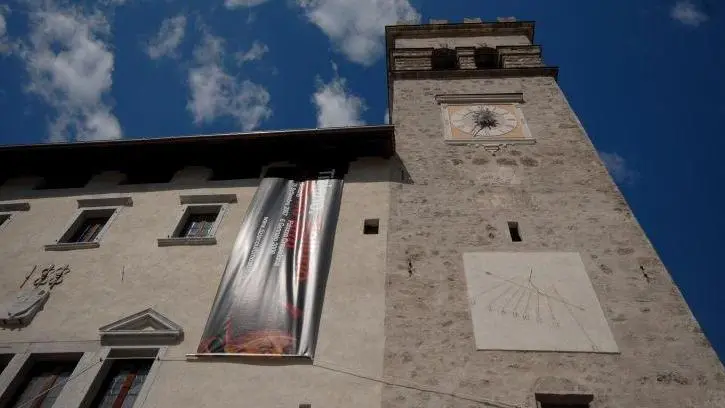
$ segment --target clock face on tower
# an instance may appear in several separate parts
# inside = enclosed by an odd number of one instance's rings
[[[521,106],[524,102],[522,93],[512,93],[510,94],[466,94],[436,95],[436,101],[440,104],[443,126],[443,132],[445,143],[454,144],[482,144],[488,146],[498,146],[516,144],[531,144],[536,143],[529,129]]]
[[[451,124],[454,128],[475,138],[500,137],[506,135],[518,127],[518,121],[514,113],[504,107],[492,105],[471,105],[469,106],[462,106],[450,113],[450,120]]]

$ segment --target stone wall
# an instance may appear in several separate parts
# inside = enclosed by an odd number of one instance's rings
[[[399,182],[392,187],[387,270],[384,374],[387,381],[407,386],[389,385],[383,391],[383,407],[475,407],[491,399],[523,407],[535,407],[534,394],[559,387],[589,391],[595,395],[591,408],[640,407],[720,407],[725,405],[725,378],[723,368],[670,277],[602,163],[554,79],[549,77],[453,80],[395,80],[392,111],[396,133],[396,148],[402,164],[393,174]],[[461,253],[469,251],[579,251],[621,353],[617,354],[475,351]],[[515,145],[491,153],[479,145],[445,145],[439,108],[434,97],[440,94],[523,92],[525,102],[521,107],[537,144]],[[506,221],[518,221],[523,242],[511,242]]]
[[[519,35],[497,36],[491,35],[489,36],[467,37],[442,37],[420,38],[397,38],[395,41],[395,48],[423,48],[430,47],[434,48],[447,47],[451,48],[458,47],[475,47],[484,46],[494,48],[501,45],[530,45],[529,39],[523,35]]]

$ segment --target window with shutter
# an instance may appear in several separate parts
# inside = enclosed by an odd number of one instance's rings
[[[90,407],[95,408],[131,408],[136,400],[147,377],[154,359],[145,358],[147,359],[121,359],[114,361],[96,397]]]
[[[180,232],[179,236],[182,237],[194,238],[207,237],[210,235],[211,231],[218,214],[218,212],[210,213],[195,213],[191,212],[188,216],[183,227]]]
[[[108,221],[110,217],[110,216],[90,217],[83,220],[83,221],[74,234],[69,237],[68,242],[91,242],[95,240],[100,232]]]
[[[74,369],[78,361],[49,361],[34,363],[25,382],[17,394],[14,400],[9,406],[15,408],[48,408],[52,406],[59,395]]]

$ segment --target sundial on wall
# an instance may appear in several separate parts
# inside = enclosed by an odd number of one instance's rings
[[[475,342],[477,350],[501,350],[612,353],[618,349],[579,253],[554,252],[468,252],[463,254],[464,268],[473,324]]]

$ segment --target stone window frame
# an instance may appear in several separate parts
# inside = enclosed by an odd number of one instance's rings
[[[95,361],[103,362],[85,369],[84,379],[74,391],[74,395],[81,401],[71,406],[86,406],[93,402],[107,377],[114,362],[120,359],[153,359],[151,366],[137,397],[132,407],[142,407],[159,372],[162,360],[171,345],[178,345],[183,339],[183,328],[152,308],[149,308],[127,316],[99,328],[100,350],[94,354]],[[149,324],[154,330],[144,330]]]
[[[442,123],[444,130],[444,142],[447,144],[478,144],[486,146],[502,146],[522,144],[535,144],[536,140],[531,133],[526,119],[520,106],[524,102],[523,93],[491,93],[487,94],[444,94],[436,95],[435,99],[440,107]],[[451,123],[447,108],[450,106],[465,105],[471,105],[474,104],[513,104],[517,115],[520,120],[524,137],[516,139],[503,137],[479,139],[453,139],[451,131]]]
[[[14,219],[18,212],[25,212],[30,210],[30,204],[27,202],[4,202],[0,204],[0,217],[7,217],[0,225],[0,232],[10,224],[13,219]]]
[[[151,366],[135,401],[133,407],[137,408],[143,406],[159,373],[162,360],[168,350],[168,346],[104,346],[94,355],[100,363],[90,367],[83,374],[84,380],[78,383],[72,394],[79,402],[76,406],[89,406],[96,397],[108,375],[114,362],[118,360],[141,359],[153,359]]]
[[[52,244],[45,245],[44,249],[47,251],[60,251],[98,248],[103,237],[118,216],[123,207],[128,207],[133,205],[132,197],[126,196],[120,197],[82,198],[77,200],[78,204],[78,208],[70,220],[64,227],[61,236]],[[63,242],[75,233],[89,215],[103,213],[112,212],[108,220],[93,240],[88,242]]]
[[[122,345],[98,347],[95,342],[73,342],[65,344],[40,343],[34,344],[28,350],[18,350],[0,375],[0,403],[6,403],[14,397],[27,377],[34,364],[39,361],[45,361],[77,359],[77,364],[54,403],[60,406],[88,406],[95,398],[115,361],[121,359],[150,359],[154,360],[133,406],[138,408],[143,405],[160,370],[162,360],[168,350],[168,346],[148,345],[120,346]]]
[[[179,325],[152,309],[146,309],[99,328],[99,340],[50,343],[11,343],[3,353],[13,356],[0,375],[0,404],[4,404],[14,396],[35,362],[56,359],[78,359],[76,366],[56,399],[55,406],[86,407],[93,401],[107,376],[112,365],[118,359],[154,359],[143,385],[133,405],[136,408],[142,407],[160,370],[163,359],[170,346],[177,345],[183,340],[183,328]],[[144,330],[149,323],[155,330]]]
[[[62,406],[80,406],[80,402],[72,389],[80,384],[75,380],[82,379],[89,367],[99,362],[97,355],[99,347],[96,343],[79,341],[78,342],[56,343],[13,343],[6,353],[13,355],[6,367],[0,374],[0,404],[6,404],[14,397],[32,369],[33,364],[40,361],[66,360],[71,359],[78,361],[75,367],[57,398],[55,404]]]
[[[181,206],[173,228],[165,238],[158,238],[157,243],[158,247],[179,246],[214,245],[217,243],[216,236],[217,231],[227,211],[230,204],[238,202],[236,194],[196,194],[194,195],[180,195],[180,202]],[[179,235],[185,224],[190,214],[196,211],[208,211],[215,208],[217,215],[207,237],[183,237]]]

